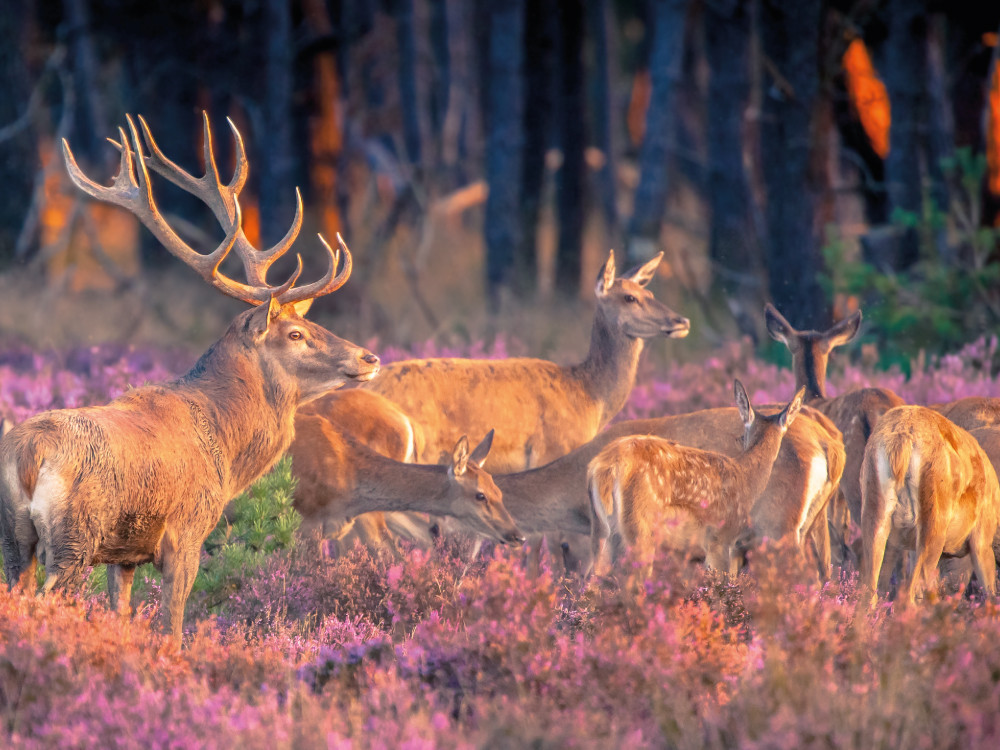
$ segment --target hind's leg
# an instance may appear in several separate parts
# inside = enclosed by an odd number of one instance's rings
[[[995,530],[987,524],[979,523],[973,530],[969,540],[971,557],[977,576],[989,597],[996,597],[996,561],[992,546]]]

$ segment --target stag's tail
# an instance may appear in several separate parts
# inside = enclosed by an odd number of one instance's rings
[[[30,515],[30,504],[42,463],[42,445],[31,434],[11,429],[10,424],[4,420],[0,450],[0,548],[3,552],[5,576],[10,589],[17,585],[27,589],[33,583],[39,537]]]

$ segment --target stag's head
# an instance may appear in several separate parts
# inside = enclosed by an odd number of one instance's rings
[[[111,141],[121,153],[120,169],[111,187],[104,187],[86,177],[78,166],[66,140],[62,141],[67,168],[72,181],[89,196],[112,203],[134,213],[169,252],[190,266],[219,291],[256,307],[236,318],[229,332],[268,363],[270,372],[282,372],[296,380],[301,400],[308,400],[351,380],[366,381],[378,374],[379,357],[304,319],[304,314],[315,298],[336,291],[348,280],[352,267],[351,254],[338,233],[336,250],[319,236],[329,260],[328,271],[318,280],[302,286],[295,286],[303,269],[300,255],[295,269],[284,283],[272,286],[266,279],[269,267],[289,250],[301,231],[303,212],[301,197],[296,189],[296,213],[290,228],[279,242],[264,251],[254,247],[243,233],[238,197],[249,173],[243,139],[233,123],[229,121],[235,144],[235,171],[227,185],[221,181],[214,156],[209,118],[204,114],[204,150],[205,174],[198,179],[167,158],[158,147],[144,119],[138,117],[142,136],[131,117],[127,117],[128,133],[119,127],[120,142]],[[149,174],[150,169],[207,204],[227,234],[214,251],[205,254],[192,249],[167,223],[154,201]],[[234,248],[245,270],[246,284],[222,274],[219,267]]]
[[[652,279],[663,256],[662,252],[646,263],[621,276],[616,276],[615,256],[612,250],[598,279],[596,290],[599,312],[603,314],[613,328],[632,338],[646,339],[661,336],[680,338],[687,336],[690,330],[690,322],[657,300],[646,287]]]
[[[502,502],[502,495],[491,475],[482,468],[492,444],[494,432],[491,430],[470,454],[468,437],[463,435],[454,448],[448,471],[450,481],[448,490],[451,514],[471,529],[504,544],[520,545],[526,540]]]

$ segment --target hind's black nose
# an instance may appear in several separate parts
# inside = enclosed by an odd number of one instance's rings
[[[504,539],[508,544],[519,545],[524,544],[526,540],[524,536],[516,533],[509,533],[504,535]]]
[[[378,356],[372,353],[368,353],[362,358],[365,363],[372,364],[378,364],[380,360]]]

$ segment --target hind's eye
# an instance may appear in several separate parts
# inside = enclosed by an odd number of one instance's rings
[[[292,340],[301,340],[303,337],[303,333],[298,330],[292,330],[289,334],[289,338]]]
[[[487,498],[483,492],[477,492],[475,497],[477,501],[485,502]]]
[[[638,301],[636,297],[630,294],[624,295],[624,301],[629,304],[636,304]]]

